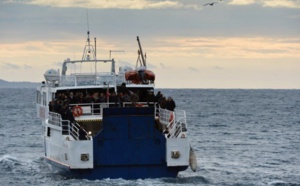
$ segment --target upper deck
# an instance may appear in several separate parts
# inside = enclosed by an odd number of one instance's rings
[[[95,87],[110,88],[114,87],[116,88],[124,83],[129,87],[138,87],[142,88],[143,87],[147,88],[154,87],[154,81],[149,81],[137,84],[130,80],[126,80],[125,75],[126,71],[130,70],[130,67],[120,67],[118,73],[115,72],[115,65],[114,59],[110,60],[90,60],[70,61],[68,58],[63,64],[61,76],[59,73],[60,72],[53,69],[47,70],[44,75],[46,82],[45,81],[47,87],[54,87],[58,89],[70,88],[75,89],[80,89],[84,87]],[[95,67],[98,62],[105,62],[103,63],[111,62],[112,66],[110,72],[95,72],[97,71],[86,73],[72,73],[68,74],[66,73],[68,64],[81,63],[95,63]]]

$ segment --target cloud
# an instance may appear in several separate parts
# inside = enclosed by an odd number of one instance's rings
[[[189,70],[194,72],[198,72],[198,69],[197,69],[193,67],[188,67]]]
[[[41,6],[45,6],[65,8],[81,8],[104,9],[158,9],[180,9],[178,8],[193,9],[198,10],[202,9],[202,5],[176,1],[166,0],[152,1],[154,0],[112,0],[108,1],[90,0],[85,1],[79,0],[31,0],[23,1],[13,0],[9,0],[5,2],[12,3],[22,3]]]
[[[234,5],[245,5],[254,4],[255,2],[255,0],[233,0],[227,4]]]
[[[7,64],[6,62],[2,64],[2,67],[5,69],[20,69],[20,67],[19,66],[14,64],[8,63]]]
[[[114,0],[109,0],[104,1],[94,0],[85,0],[87,1],[79,0],[22,0],[24,1],[16,0],[4,0],[4,3],[17,3],[33,5],[42,6],[52,7],[67,8],[80,8],[103,9],[134,9],[138,10],[145,9],[188,9],[199,10],[203,9],[201,2],[193,1],[195,3],[191,3],[191,1],[175,0]],[[236,5],[240,6],[251,5],[257,4],[264,7],[275,7],[296,8],[300,8],[300,4],[299,0],[232,0],[227,3],[230,5]]]
[[[24,65],[19,65],[11,63],[3,62],[5,63],[1,63],[3,64],[1,65],[3,69],[12,69],[16,70],[23,69],[30,69],[33,67],[31,66],[26,64]]]
[[[151,55],[159,56],[163,55],[167,55],[171,57],[193,57],[216,58],[225,58],[229,59],[236,58],[259,59],[290,58],[300,58],[300,47],[299,38],[272,38],[256,37],[242,38],[244,37],[229,38],[225,37],[211,38],[193,37],[195,38],[178,38],[160,39],[160,44],[163,46],[155,49],[157,50],[152,49]]]
[[[219,66],[214,66],[213,69],[218,70],[222,70],[225,69]]]
[[[31,69],[33,67],[29,65],[23,65],[23,67],[21,68],[27,69]]]
[[[300,1],[298,0],[232,0],[227,4],[232,5],[251,5],[256,4],[260,5],[264,7],[269,7],[278,8],[282,7],[287,8],[300,8]]]
[[[294,8],[300,8],[300,1],[298,0],[266,0],[264,1],[263,2],[263,6],[270,7],[279,7]]]

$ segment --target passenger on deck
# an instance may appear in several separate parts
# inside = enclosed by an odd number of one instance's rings
[[[79,130],[79,140],[87,140],[87,136],[86,138],[87,134],[86,132],[80,125]]]
[[[114,90],[109,96],[109,99],[110,107],[117,107],[118,102],[118,98]]]
[[[60,112],[62,120],[62,134],[69,134],[70,128],[70,123],[72,123],[76,122],[75,121],[73,114],[69,108],[69,106],[67,102],[64,102],[63,104]],[[70,122],[69,124],[68,122],[69,120]]]
[[[68,96],[64,94],[63,97],[62,101],[68,103],[69,103],[69,97]]]
[[[61,105],[62,101],[60,99],[56,99],[53,107],[53,112],[60,113],[62,106]]]
[[[123,97],[124,97],[122,92],[121,92],[119,93],[118,94],[118,107],[123,107]]]
[[[166,102],[166,109],[171,110],[169,111],[174,111],[174,110],[176,106],[175,101],[171,98],[173,97],[168,97],[167,101]]]
[[[84,103],[91,103],[93,98],[91,94],[87,93],[83,100]]]
[[[99,93],[97,92],[95,92],[92,97],[91,99],[91,103],[95,103],[93,105],[93,113],[100,113],[100,105],[99,105],[101,101],[101,95],[99,98]]]
[[[100,101],[99,94],[100,93],[97,92],[93,93],[93,94],[90,100],[92,103],[99,103]]]
[[[83,94],[82,92],[77,92],[76,98],[76,102],[77,104],[84,103],[84,99]]]
[[[161,92],[162,91],[158,91],[155,97],[156,98],[156,102],[159,102],[160,99],[162,99],[163,95]]]
[[[159,102],[160,108],[165,109],[166,107],[166,98],[163,96]]]
[[[129,97],[128,93],[124,93],[123,100],[123,102],[130,102],[131,100],[130,99],[130,95]]]
[[[73,93],[74,92],[70,92],[68,99],[69,100],[69,104],[75,104],[77,102],[76,98]]]
[[[107,101],[105,96],[103,92],[100,93],[99,102],[102,103],[106,103]]]
[[[128,93],[128,91],[126,87],[126,84],[124,83],[123,82],[120,88],[119,87],[118,93],[122,93],[124,95],[126,93]]]
[[[69,104],[66,102],[64,102],[61,109],[60,114],[61,114],[62,120],[68,120],[73,123],[75,120],[72,112],[69,108]]]
[[[50,112],[54,112],[55,100],[53,100],[49,102],[49,110]]]
[[[151,91],[148,91],[147,102],[148,106],[152,106],[153,107],[156,101],[156,98],[153,92],[153,90],[149,90]]]
[[[139,100],[138,92],[134,93],[135,92],[130,91],[130,100],[134,106],[136,105]]]

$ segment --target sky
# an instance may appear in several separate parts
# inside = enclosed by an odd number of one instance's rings
[[[91,38],[97,37],[97,59],[108,59],[110,50],[114,51],[120,50],[125,52],[112,52],[111,57],[115,59],[117,68],[121,66],[128,66],[135,67],[138,47],[136,37],[139,36],[143,50],[147,57],[147,67],[155,73],[156,77],[155,83],[157,88],[230,88],[253,89],[300,89],[300,0],[83,0],[0,0],[0,79],[8,81],[23,81],[40,82],[44,80],[43,74],[49,69],[61,69],[62,62],[66,59],[81,59],[87,36],[87,29],[91,34]],[[70,72],[79,72],[74,67]],[[204,4],[217,2],[212,6]]]

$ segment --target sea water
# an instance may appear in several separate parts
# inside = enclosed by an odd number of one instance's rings
[[[35,89],[0,89],[0,185],[60,185],[121,185],[126,186],[139,185],[143,186],[148,185],[243,185],[270,185],[277,186],[300,185],[300,90],[240,90],[228,89],[160,89],[165,96],[172,96],[176,103],[176,109],[186,111],[188,124],[189,140],[196,153],[198,165],[198,170],[193,173],[189,167],[185,172],[180,172],[177,178],[142,179],[134,180],[112,179],[94,180],[70,179],[63,176],[55,169],[43,161],[43,146],[41,121],[36,118],[35,97]]]

